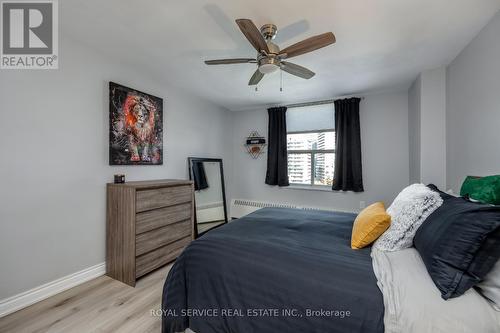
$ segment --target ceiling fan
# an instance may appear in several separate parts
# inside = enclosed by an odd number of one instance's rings
[[[316,50],[329,45],[335,43],[336,39],[333,33],[329,32],[314,36],[292,45],[282,50],[277,45],[272,42],[277,33],[277,27],[273,24],[266,24],[261,27],[260,31],[250,19],[237,19],[236,22],[240,29],[247,39],[258,52],[256,58],[242,58],[211,60],[204,61],[208,65],[238,64],[243,63],[256,63],[258,67],[247,85],[256,85],[260,82],[264,75],[274,72],[280,68],[284,71],[296,76],[306,79],[312,78],[315,73],[306,68],[284,60]]]

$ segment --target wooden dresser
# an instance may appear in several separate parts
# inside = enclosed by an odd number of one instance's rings
[[[106,268],[108,276],[123,282],[134,287],[137,278],[174,260],[194,237],[194,222],[193,185],[192,181],[182,180],[158,180],[154,181],[129,182],[122,184],[107,184]]]

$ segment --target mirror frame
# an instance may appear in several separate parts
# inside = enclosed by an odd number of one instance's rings
[[[216,226],[201,233],[198,233],[198,227],[196,210],[196,196],[194,192],[193,204],[194,204],[193,212],[194,220],[194,238],[196,239],[207,232],[217,228],[228,223],[226,202],[225,187],[224,175],[223,168],[223,160],[218,158],[212,158],[192,157],[188,157],[188,166],[189,180],[193,181],[192,166],[192,162],[218,162],[220,166],[221,181],[222,191],[222,195],[224,215],[224,222]]]

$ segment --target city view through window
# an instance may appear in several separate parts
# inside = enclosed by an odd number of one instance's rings
[[[335,131],[324,131],[293,133],[287,133],[288,170],[289,183],[293,184],[304,185],[318,185],[331,186],[334,178],[335,146]]]

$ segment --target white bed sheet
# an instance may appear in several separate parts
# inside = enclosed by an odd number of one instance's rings
[[[378,284],[383,294],[385,309],[384,321],[385,333],[483,333],[500,333],[500,313],[494,310],[490,303],[476,291],[472,289],[467,291],[464,295],[446,301],[441,298],[440,293],[430,277],[418,252],[413,248],[393,252],[384,252],[374,249],[372,251],[373,265]]]

